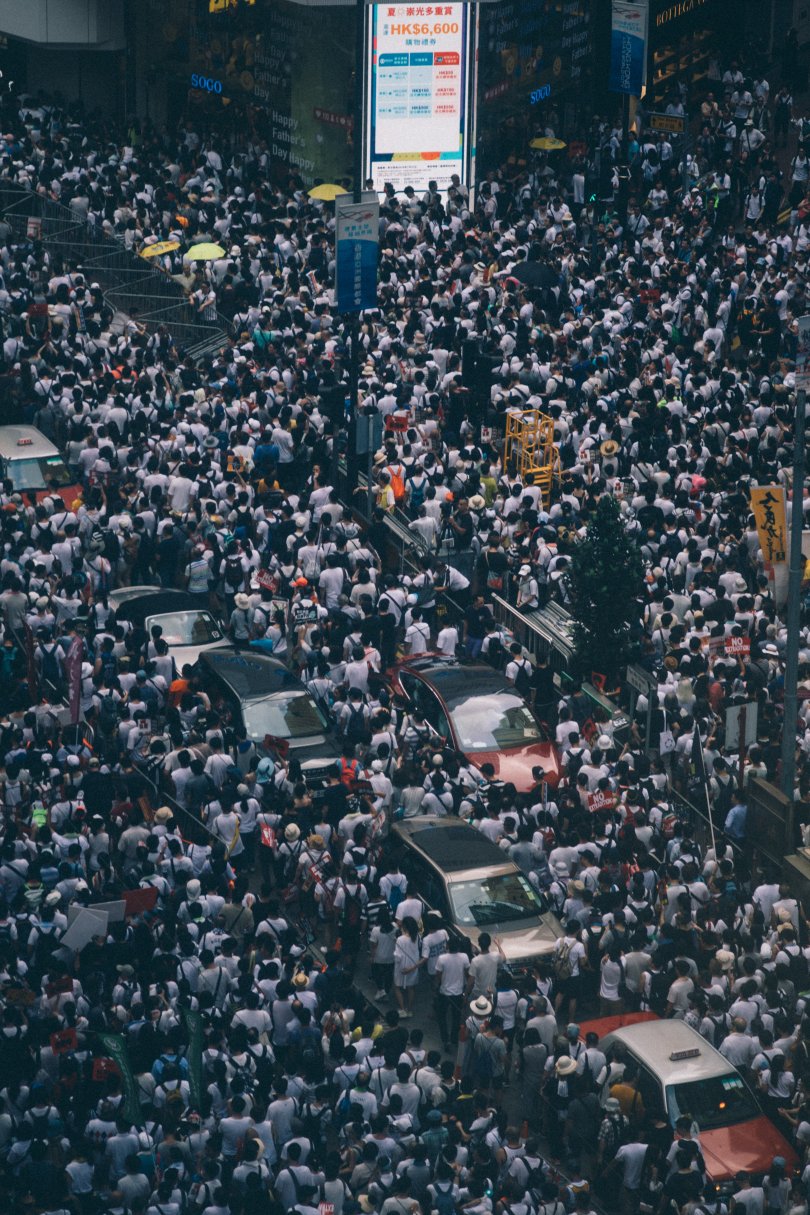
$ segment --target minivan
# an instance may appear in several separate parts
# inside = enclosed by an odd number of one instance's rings
[[[517,976],[529,973],[537,961],[550,956],[562,931],[561,925],[524,874],[505,852],[474,828],[455,818],[449,819],[427,816],[417,816],[394,824],[391,831],[391,843],[411,887],[429,908],[439,913],[449,929],[457,934],[469,953],[482,931],[498,937],[510,972]]]
[[[67,509],[72,509],[77,499],[81,497],[81,487],[74,479],[57,447],[41,432],[33,426],[21,425],[0,426],[0,475],[12,482],[14,492],[25,494],[33,493],[38,501],[48,496],[59,497]]]

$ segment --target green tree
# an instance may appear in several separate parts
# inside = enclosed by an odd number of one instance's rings
[[[586,534],[573,551],[566,578],[574,625],[574,642],[581,673],[587,678],[592,670],[603,673],[611,686],[634,655],[640,624],[639,602],[643,587],[643,558],[638,544],[626,531],[616,499],[603,494],[587,526]]]

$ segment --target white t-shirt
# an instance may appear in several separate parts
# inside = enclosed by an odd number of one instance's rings
[[[440,993],[444,995],[463,995],[466,977],[470,964],[466,954],[459,952],[457,953],[446,953],[439,956],[435,964],[435,973],[440,974]]]

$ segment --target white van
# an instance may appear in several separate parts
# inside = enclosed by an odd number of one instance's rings
[[[81,486],[77,484],[69,471],[59,450],[49,439],[33,426],[19,425],[0,426],[0,476],[11,481],[14,491],[25,495],[34,493],[38,502],[48,495],[60,497],[69,509],[81,492]]]

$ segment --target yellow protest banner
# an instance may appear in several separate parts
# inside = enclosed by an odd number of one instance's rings
[[[787,556],[786,500],[784,487],[776,485],[751,488],[751,507],[754,515],[763,555],[772,564],[786,562]]]

